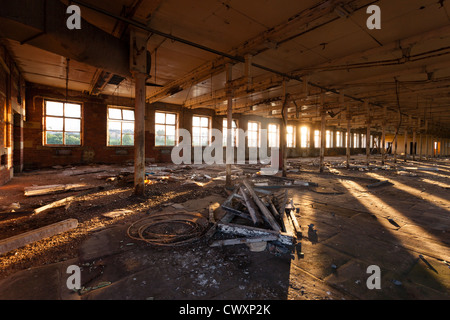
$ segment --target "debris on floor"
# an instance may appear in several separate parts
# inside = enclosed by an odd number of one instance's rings
[[[287,190],[275,193],[255,187],[247,178],[235,186],[234,190],[221,206],[227,213],[221,219],[217,221],[213,227],[215,233],[210,242],[210,247],[217,247],[230,245],[245,244],[252,250],[264,250],[268,244],[276,246],[284,252],[293,252],[297,241],[297,237],[301,235],[300,227],[294,213],[295,209],[292,204],[291,198],[289,200]]]

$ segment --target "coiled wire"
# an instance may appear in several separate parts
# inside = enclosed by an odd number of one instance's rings
[[[141,219],[131,224],[127,231],[127,235],[132,239],[145,242],[152,245],[161,246],[179,246],[188,244],[199,240],[205,234],[208,229],[208,220],[199,213],[183,211],[184,212],[162,213],[153,215]]]

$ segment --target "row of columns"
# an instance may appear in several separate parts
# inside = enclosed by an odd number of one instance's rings
[[[415,161],[417,156],[420,162],[423,158],[445,156],[449,156],[450,139],[435,137],[429,134],[425,134],[425,147],[424,149],[423,134],[419,129],[419,138],[417,141],[417,130],[410,129],[414,127],[420,128],[421,118],[418,119],[417,126],[413,126],[411,116],[409,116],[408,126],[404,131],[404,161],[408,160],[409,131],[412,131],[412,137],[411,137],[413,149],[412,154],[412,160]],[[326,110],[322,102],[321,115],[321,141],[319,162],[320,172],[324,171],[325,138],[326,122]],[[367,101],[364,101],[364,108],[366,112],[366,164],[369,165],[370,155],[370,136],[372,120],[370,105]],[[352,128],[351,125],[352,118],[349,105],[347,105],[346,110],[347,129],[348,137],[346,143],[346,165],[348,169],[350,165],[351,145],[351,137],[350,133]],[[387,115],[387,108],[384,106],[383,111],[381,143],[381,163],[385,166],[386,154],[386,137]],[[397,162],[398,140],[398,135],[396,134],[392,143],[392,147],[394,155],[394,162]],[[339,100],[342,106],[344,103],[344,98],[342,93]],[[426,121],[425,131],[428,127],[428,122]],[[423,153],[425,148],[425,154]]]

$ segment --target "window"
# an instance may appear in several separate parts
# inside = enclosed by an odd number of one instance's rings
[[[356,133],[354,133],[353,136],[353,148],[359,148],[359,135]]]
[[[210,118],[208,117],[197,116],[193,116],[193,123],[192,138],[193,146],[206,146],[209,144],[210,138]]]
[[[342,136],[342,132],[340,131],[336,131],[336,147],[338,148],[342,148],[343,146]]]
[[[259,147],[260,145],[260,131],[259,133],[260,128],[260,124],[257,122],[253,122],[249,121],[248,124],[247,132],[248,136],[248,147]]]
[[[361,148],[366,148],[366,134],[361,134]]]
[[[320,148],[321,146],[321,139],[320,130],[315,130],[314,133],[314,142],[315,148]]]
[[[303,126],[300,131],[301,137],[301,148],[308,148],[309,146],[309,128],[305,126]]]
[[[296,144],[295,133],[295,126],[290,125],[286,127],[286,140],[287,148],[295,148]]]
[[[276,124],[269,124],[268,127],[268,147],[271,148],[278,148],[279,146],[279,126]]]
[[[108,137],[107,146],[134,146],[134,110],[124,108],[116,107],[108,107]]]
[[[345,134],[345,147],[347,147],[347,143],[350,142],[349,148],[350,146],[351,148],[351,138],[349,142],[348,138],[349,140],[349,134],[347,131]]]
[[[155,112],[155,146],[175,146],[177,139],[177,115],[173,113],[159,112]]]
[[[332,148],[333,146],[333,132],[329,130],[326,130],[326,148]]]
[[[45,101],[45,145],[81,146],[81,105],[79,104],[50,101]]]
[[[235,147],[237,144],[237,124],[235,120],[232,120],[232,147]],[[227,138],[228,130],[227,119],[223,119],[223,128],[222,132],[223,136],[223,146],[226,147],[227,145]]]

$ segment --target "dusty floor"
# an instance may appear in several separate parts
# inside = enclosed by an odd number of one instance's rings
[[[253,252],[245,245],[212,248],[203,240],[181,247],[159,247],[128,237],[127,230],[134,221],[156,213],[175,212],[180,204],[188,211],[199,212],[208,218],[208,204],[220,204],[228,195],[222,179],[212,180],[223,175],[224,166],[176,166],[160,164],[147,167],[152,183],[147,186],[145,198],[132,196],[132,167],[123,167],[99,165],[59,168],[23,173],[4,186],[0,187],[0,239],[73,217],[80,222],[76,229],[26,246],[0,256],[0,299],[204,299],[324,300],[391,299],[449,299],[450,285],[450,203],[448,192],[450,185],[450,161],[444,159],[418,162],[398,160],[396,165],[390,159],[384,168],[375,156],[369,169],[364,166],[364,157],[354,156],[350,171],[342,165],[343,157],[326,157],[328,165],[325,173],[319,175],[316,159],[291,159],[289,178],[318,183],[318,187],[306,189],[288,189],[296,207],[300,208],[297,217],[304,236],[299,242],[303,256],[275,252],[269,248],[262,252]],[[25,197],[23,191],[26,186],[56,184],[85,183],[91,186],[102,186],[101,190],[87,195],[70,205],[31,216],[33,208],[80,192],[70,192],[47,196]],[[84,292],[76,293],[66,288],[68,265],[81,265]],[[366,283],[370,275],[366,270],[373,264],[381,269],[381,289],[368,290]],[[236,181],[246,175],[253,176],[257,170],[245,165],[236,172]],[[110,218],[102,214],[126,208],[121,216]],[[380,180],[392,183],[373,188],[366,186]],[[215,211],[216,216],[223,214],[220,208]]]

